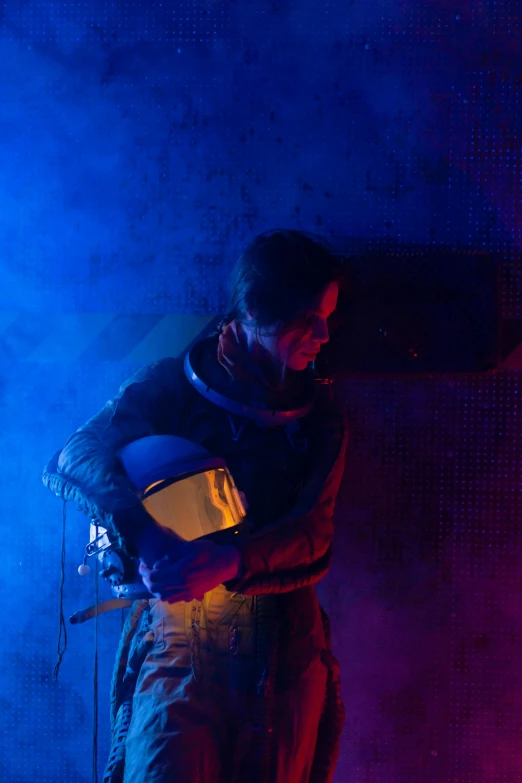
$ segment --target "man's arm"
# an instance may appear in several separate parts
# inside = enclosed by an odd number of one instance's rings
[[[227,583],[227,588],[237,592],[283,592],[318,581],[327,571],[330,562],[333,533],[333,517],[336,499],[344,471],[348,434],[346,418],[339,406],[324,411],[318,437],[312,445],[316,453],[314,468],[301,492],[296,504],[290,513],[237,544],[241,557],[238,578]]]
[[[103,511],[105,525],[118,537],[129,552],[135,554],[146,546],[152,549],[150,556],[154,556],[156,549],[165,538],[164,532],[145,510],[125,472],[117,453],[122,447],[139,438],[161,433],[167,419],[181,412],[180,360],[169,358],[156,362],[141,369],[121,386],[117,395],[106,404],[101,410],[70,437],[58,457],[57,472],[64,480],[64,488],[69,481],[76,496],[88,498],[89,503]]]

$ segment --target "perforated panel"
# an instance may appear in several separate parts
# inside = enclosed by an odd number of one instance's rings
[[[506,373],[488,378],[477,376],[374,383],[362,380],[342,386],[351,419],[351,444],[346,477],[338,507],[337,548],[333,569],[318,591],[334,622],[337,650],[341,658],[348,717],[338,779],[372,781],[513,781],[520,775],[518,675],[518,629],[522,608],[517,586],[520,568],[520,382],[518,375]]]

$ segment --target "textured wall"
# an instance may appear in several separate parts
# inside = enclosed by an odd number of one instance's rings
[[[39,484],[43,463],[140,362],[176,351],[224,304],[224,281],[238,251],[254,233],[279,225],[315,229],[343,249],[351,236],[364,238],[377,249],[395,240],[488,249],[504,255],[502,305],[505,316],[517,320],[522,312],[520,246],[520,12],[513,3],[377,0],[373,2],[118,2],[56,3],[9,0],[0,9],[0,228],[3,250],[0,272],[0,379],[5,601],[0,774],[8,783],[84,783],[90,779],[93,627],[68,628],[69,645],[57,684],[51,681],[57,634],[61,508]],[[514,783],[522,776],[520,684],[516,664],[520,651],[520,385],[516,374],[346,381],[343,390],[352,422],[352,446],[339,509],[336,563],[319,591],[334,620],[335,646],[342,663],[348,716],[337,783]],[[92,601],[93,584],[75,574],[87,533],[85,521],[71,510],[68,522],[65,615]],[[100,759],[107,753],[107,689],[120,618],[100,617]]]
[[[344,692],[348,716],[338,774],[339,782],[414,783],[519,781],[522,770],[519,739],[521,723],[520,650],[521,489],[522,462],[520,408],[521,380],[516,372],[487,377],[475,375],[380,382],[363,380],[347,383],[343,389],[350,417],[352,438],[347,470],[338,510],[336,557],[331,571],[318,590],[336,627],[336,649],[342,661]]]
[[[506,242],[520,230],[513,195],[518,182],[517,160],[503,151],[512,145],[518,111],[516,15],[510,3],[389,2],[275,3],[194,2],[178,3],[43,3],[12,1],[4,4],[2,75],[2,226],[7,260],[5,306],[14,308],[164,311],[207,311],[222,303],[222,277],[238,247],[254,232],[280,224],[319,229],[336,240],[352,234],[375,237],[389,236],[435,242],[459,238],[475,245]]]

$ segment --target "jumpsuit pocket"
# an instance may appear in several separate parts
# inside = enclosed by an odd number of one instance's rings
[[[234,656],[239,653],[249,655],[254,653],[254,632],[255,620],[252,597],[228,592],[224,586],[220,586],[209,594],[209,599],[206,607],[207,635],[208,642],[213,649],[219,652],[229,652]]]
[[[206,607],[206,615],[210,625],[215,626],[233,624],[237,622],[241,625],[249,625],[250,618],[253,617],[254,611],[253,607],[254,601],[253,597],[241,594],[229,592],[223,585],[220,585],[208,594],[208,603]]]
[[[166,652],[175,659],[183,656],[183,652],[189,648],[191,640],[191,630],[188,619],[191,603],[180,602],[171,604],[158,599],[150,600],[150,628],[153,638],[151,652],[156,653],[162,653]]]

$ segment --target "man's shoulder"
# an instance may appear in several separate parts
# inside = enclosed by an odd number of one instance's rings
[[[136,370],[133,375],[125,380],[121,387],[121,391],[133,384],[144,384],[167,388],[175,389],[181,385],[185,376],[182,357],[174,357],[168,356],[153,361],[143,365]]]

